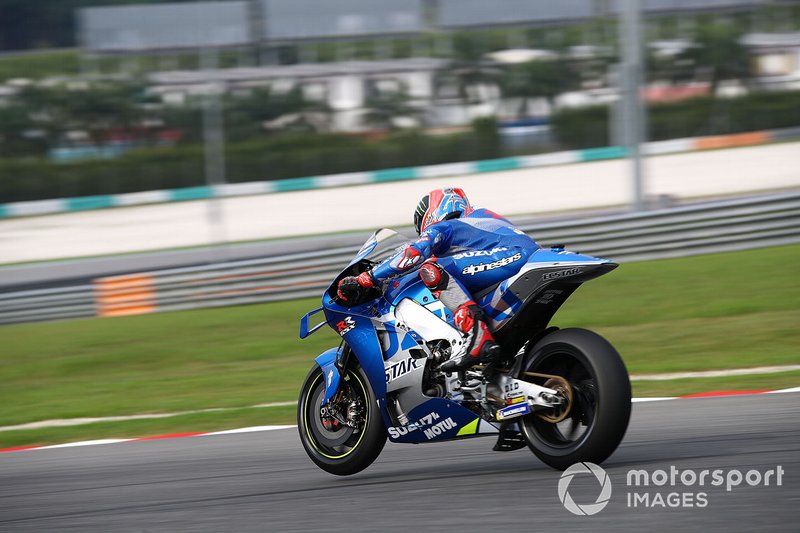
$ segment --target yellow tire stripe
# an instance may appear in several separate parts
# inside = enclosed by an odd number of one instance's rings
[[[357,441],[352,448],[342,455],[336,456],[329,455],[320,450],[311,434],[309,430],[309,420],[305,421],[305,427],[308,438],[312,445],[320,455],[330,459],[342,459],[357,449],[366,431],[366,428],[369,422],[370,411],[369,404],[369,396],[366,391],[363,384],[358,376],[354,373],[348,370],[348,374],[352,374],[358,382],[364,394],[367,406],[367,410],[364,425]],[[309,395],[307,394],[304,399],[303,410],[303,416],[307,415],[306,405]],[[309,388],[310,392],[316,383],[323,375],[320,373]]]

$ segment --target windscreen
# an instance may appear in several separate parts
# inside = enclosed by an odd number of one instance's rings
[[[378,230],[369,237],[358,252],[343,271],[337,276],[326,291],[332,300],[336,298],[338,281],[345,276],[352,276],[357,275],[367,269],[363,265],[353,269],[353,266],[363,260],[367,260],[374,264],[376,264],[392,256],[396,251],[405,247],[411,240],[407,237],[392,230],[383,228]]]
[[[378,230],[370,236],[350,263],[350,265],[354,264],[362,259],[366,259],[374,263],[377,263],[394,254],[398,249],[402,249],[411,242],[411,239],[390,229],[383,228]]]

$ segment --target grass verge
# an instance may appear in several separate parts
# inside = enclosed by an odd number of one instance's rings
[[[800,386],[800,370],[776,374],[766,374],[747,376],[735,376],[715,378],[696,378],[662,381],[633,381],[632,385],[634,397],[644,398],[649,397],[657,397],[680,396],[706,392],[729,391],[776,390]]]
[[[238,409],[222,412],[189,414],[160,419],[113,422],[100,422],[78,426],[35,429],[0,432],[0,447],[10,447],[70,442],[88,439],[119,438],[132,438],[188,432],[207,432],[253,426],[295,424],[296,406]]]
[[[79,70],[79,52],[75,50],[54,50],[42,53],[28,53],[0,58],[0,82],[16,78],[40,79],[48,76],[71,75],[77,74]]]

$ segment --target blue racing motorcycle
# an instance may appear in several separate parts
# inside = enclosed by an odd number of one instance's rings
[[[518,274],[473,296],[489,317],[489,324],[503,351],[500,363],[447,374],[438,367],[457,351],[464,339],[454,326],[452,314],[433,295],[415,272],[366,291],[358,301],[346,303],[337,299],[338,280],[367,271],[409,241],[390,229],[377,230],[325,291],[321,307],[301,317],[300,338],[305,338],[327,324],[341,336],[342,344],[319,355],[303,384],[298,403],[298,427],[303,447],[313,462],[331,474],[348,475],[361,471],[376,459],[388,439],[394,442],[421,443],[493,435],[499,438],[494,450],[507,451],[527,446],[545,463],[559,470],[581,461],[600,463],[613,453],[625,434],[630,417],[631,393],[628,373],[616,349],[600,335],[584,329],[548,327],[553,314],[582,283],[613,270],[617,265],[611,261],[573,253],[558,247],[535,250]],[[310,318],[322,310],[325,320],[310,328]]]

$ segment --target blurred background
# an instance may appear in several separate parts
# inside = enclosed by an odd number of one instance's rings
[[[658,0],[634,3],[638,9],[628,35],[622,22],[625,0],[574,0],[556,3],[505,0],[497,5],[468,0],[345,0],[337,2],[272,0],[193,2],[60,0],[2,0],[0,25],[0,198],[3,203],[199,186],[222,180],[234,183],[406,167],[626,144],[624,129],[625,43],[638,46],[632,56],[647,117],[638,138],[649,141],[800,127],[800,4],[775,0]],[[224,161],[210,177],[204,162],[204,140],[217,135],[224,139]]]
[[[800,227],[800,2],[785,0],[242,0],[198,2],[111,0],[0,0],[0,324],[0,437],[0,446],[292,421],[297,389],[315,354],[339,341],[330,331],[300,343],[296,338],[298,316],[317,306],[323,289],[374,228],[388,225],[411,234],[412,212],[420,197],[437,186],[462,186],[474,203],[507,215],[543,245],[557,244],[622,262],[621,269],[581,289],[556,318],[559,325],[591,327],[608,336],[625,357],[637,395],[670,395],[718,389],[794,387],[800,379],[798,354]],[[646,374],[762,367],[778,367],[778,372],[754,376],[638,379]],[[84,424],[74,419],[165,413],[174,417]],[[54,426],[26,426],[46,420],[62,420]]]

